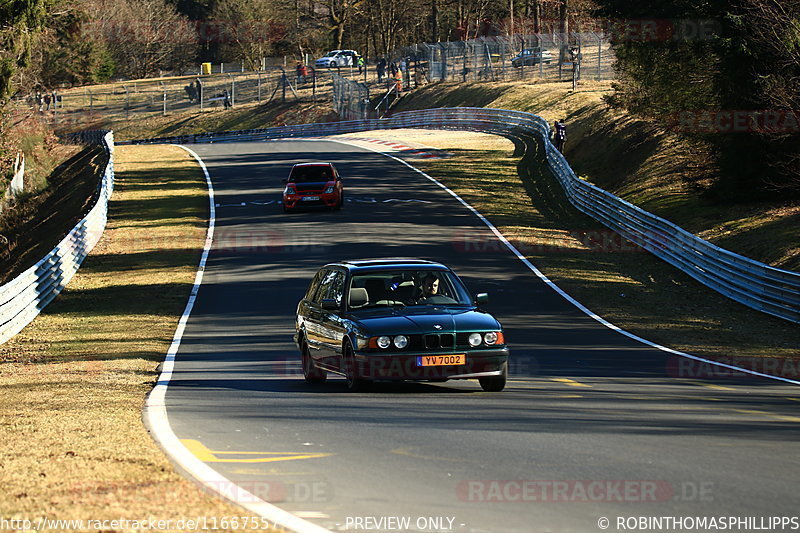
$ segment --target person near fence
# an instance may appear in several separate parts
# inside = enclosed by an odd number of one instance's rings
[[[387,61],[385,57],[381,57],[377,59],[376,70],[377,76],[378,78],[378,82],[382,82],[385,75],[386,75]]]
[[[414,82],[415,88],[424,85],[428,83],[427,73],[424,66],[418,64],[415,69],[414,76]]]
[[[361,75],[363,72],[365,65],[365,61],[363,57],[364,56],[358,56],[356,61],[359,75]]]
[[[563,150],[566,139],[566,126],[564,120],[556,120],[554,126],[553,143],[556,148],[563,153]]]
[[[223,99],[224,109],[229,109],[233,106],[232,105],[230,97],[230,94],[227,88],[223,90]]]
[[[396,69],[393,75],[394,81],[395,79],[396,90],[398,94],[402,92],[403,91],[403,87],[402,74],[400,70]]]
[[[187,94],[190,103],[194,103],[197,98],[197,90],[194,82],[191,82],[190,84],[184,87],[184,89]]]
[[[301,62],[297,62],[296,69],[296,83],[298,86],[304,82],[307,75],[307,69],[305,65]]]

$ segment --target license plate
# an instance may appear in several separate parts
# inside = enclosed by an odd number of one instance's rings
[[[451,355],[442,355],[420,356],[417,357],[417,366],[427,367],[428,366],[439,366],[462,365],[466,364],[466,354],[453,354]]]
[[[316,201],[320,200],[320,197],[318,196],[304,196],[306,197],[302,197],[302,201]]]

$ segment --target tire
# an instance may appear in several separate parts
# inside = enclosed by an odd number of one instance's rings
[[[343,192],[340,196],[339,202],[336,205],[334,209],[336,210],[340,210],[342,208],[344,201],[344,196]]]
[[[303,339],[300,346],[302,367],[304,378],[307,383],[315,384],[324,383],[327,378],[327,373],[324,371],[317,368],[314,363],[310,355],[308,345]]]
[[[508,369],[507,363],[504,363],[501,374],[498,376],[494,376],[479,378],[479,382],[483,390],[487,392],[499,392],[504,389],[507,381]]]
[[[347,392],[357,392],[363,389],[366,381],[358,376],[358,371],[353,350],[349,342],[345,342],[343,346],[342,355],[342,366],[345,376],[345,384]]]
[[[329,68],[336,68],[338,66],[336,61],[331,61],[329,65]]]

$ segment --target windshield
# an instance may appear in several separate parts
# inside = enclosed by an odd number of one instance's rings
[[[326,165],[318,165],[314,166],[297,166],[292,169],[291,174],[288,181],[296,183],[313,183],[326,182],[332,180],[332,174],[330,166]]]
[[[460,279],[450,271],[432,270],[396,270],[374,271],[355,275],[351,278],[349,309],[382,307],[436,305],[473,305],[470,296]]]
[[[329,52],[322,57],[332,57],[338,54],[338,51],[331,51]]]

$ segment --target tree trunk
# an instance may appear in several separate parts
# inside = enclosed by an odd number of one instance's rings
[[[438,0],[432,0],[431,9],[431,42],[439,42],[439,19]]]

